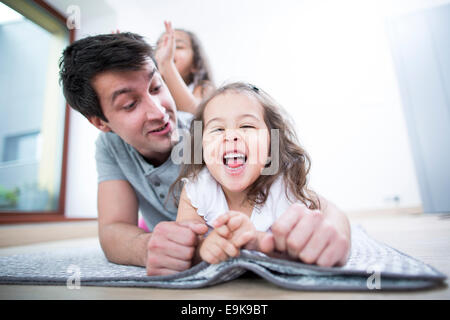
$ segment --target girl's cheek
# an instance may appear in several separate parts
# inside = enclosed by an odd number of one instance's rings
[[[269,154],[270,138],[265,130],[256,130],[246,136],[246,143],[248,147],[249,151],[248,163],[255,165],[263,166],[266,164]]]
[[[221,164],[221,155],[220,142],[221,140],[218,136],[214,137],[210,135],[204,135],[202,144],[203,146],[203,158],[206,164],[208,165],[212,165]]]

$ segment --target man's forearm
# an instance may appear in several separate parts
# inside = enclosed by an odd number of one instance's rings
[[[106,225],[99,226],[99,237],[101,246],[108,260],[114,263],[126,265],[146,266],[147,254],[147,246],[151,236],[151,233],[147,233],[136,226],[124,223],[114,223]]]

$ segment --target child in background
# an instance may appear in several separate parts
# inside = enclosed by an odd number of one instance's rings
[[[203,98],[214,89],[213,85],[212,76],[206,57],[199,40],[192,32],[180,29],[173,29],[171,23],[165,21],[165,32],[158,41],[155,56],[159,70],[175,101],[178,110],[194,113],[198,105]]]
[[[197,257],[210,263],[217,263],[238,255],[241,248],[254,249],[267,253],[272,251],[274,247],[273,238],[270,232],[270,227],[292,204],[297,203],[308,208],[314,214],[321,208],[318,195],[307,188],[307,176],[311,162],[306,152],[299,146],[294,130],[282,114],[282,109],[263,91],[251,85],[243,83],[232,83],[217,90],[199,106],[191,127],[191,147],[195,146],[193,129],[195,121],[202,121],[202,135],[203,157],[202,164],[183,164],[180,175],[172,186],[172,191],[184,182],[179,201],[177,221],[196,220],[207,224],[210,228],[209,234],[201,240]],[[279,154],[271,154],[271,129],[277,129],[279,147]],[[261,174],[275,159],[279,156],[278,167],[271,175]],[[190,154],[194,157],[194,148]]]
[[[171,23],[164,21],[166,32],[158,39],[155,55],[157,66],[174,100],[178,110],[191,113],[195,113],[197,106],[203,98],[214,90],[212,75],[206,56],[199,40],[195,34],[189,31],[181,29],[173,29]],[[139,216],[138,227],[147,232],[150,232],[143,218]],[[119,29],[115,32],[119,33]]]

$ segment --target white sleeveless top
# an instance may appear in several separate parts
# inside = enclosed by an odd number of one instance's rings
[[[192,83],[191,83],[188,85],[187,86],[191,93],[193,93],[195,88],[193,81]]]
[[[203,217],[208,226],[211,228],[213,221],[221,215],[227,213],[229,209],[222,187],[217,182],[205,167],[200,172],[196,180],[192,181],[191,179],[183,178],[185,189],[192,206],[196,208],[199,215]],[[292,203],[286,196],[285,190],[285,186],[282,175],[271,186],[267,199],[263,206],[255,206],[252,212],[250,219],[256,230],[265,232],[269,229],[276,219],[284,213]]]

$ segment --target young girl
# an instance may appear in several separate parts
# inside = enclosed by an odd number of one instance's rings
[[[170,22],[164,22],[166,31],[158,41],[155,54],[155,58],[158,64],[158,68],[174,99],[177,106],[178,110],[194,113],[202,98],[213,90],[213,86],[212,75],[206,57],[199,40],[192,32],[180,29],[173,29]]]
[[[179,201],[177,221],[194,220],[205,222],[210,228],[215,226],[199,245],[199,255],[201,259],[210,263],[217,263],[239,254],[239,248],[257,249],[264,252],[269,252],[273,250],[270,228],[274,221],[286,211],[291,204],[298,202],[313,210],[320,209],[319,197],[306,186],[310,163],[308,155],[298,144],[294,130],[283,115],[282,110],[269,95],[260,89],[246,83],[233,83],[216,90],[210,97],[201,103],[191,126],[191,156],[193,161],[195,148],[194,133],[195,121],[202,121],[202,133],[203,159],[201,164],[192,163],[183,165],[180,175],[171,188],[181,188],[184,181]],[[270,170],[270,174],[263,174],[273,163],[278,163],[278,167]]]

